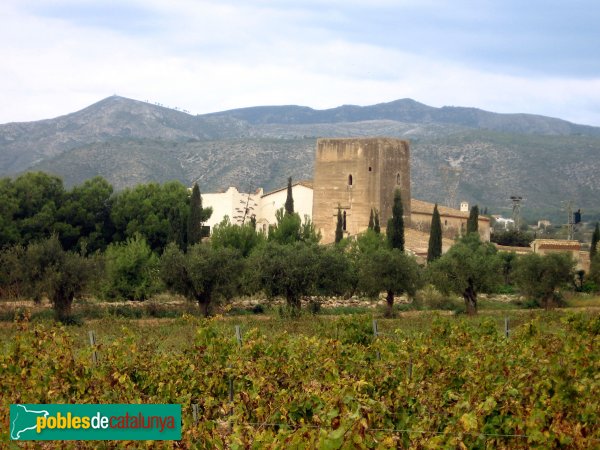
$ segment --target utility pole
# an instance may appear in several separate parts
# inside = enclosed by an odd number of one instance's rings
[[[521,196],[511,196],[510,199],[512,200],[513,220],[515,224],[515,228],[518,232],[520,229],[520,214],[521,202],[524,198]]]
[[[567,211],[568,218],[567,225],[567,231],[568,229],[567,237],[568,241],[573,239],[574,231],[573,209],[573,201],[569,200],[566,207]]]

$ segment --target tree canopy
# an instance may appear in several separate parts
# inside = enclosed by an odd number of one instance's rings
[[[386,234],[387,232],[388,243],[390,248],[400,249],[398,250],[404,251],[405,238],[404,237],[404,230],[403,209],[400,190],[396,189],[394,193],[392,212],[392,217],[388,220]]]
[[[551,253],[546,255],[542,255],[535,253],[531,253],[526,255],[521,256],[517,261],[514,273],[514,281],[524,295],[538,302],[539,305],[548,309],[559,300],[556,294],[556,290],[560,287],[572,284],[574,280],[574,271],[575,263],[569,253]]]
[[[434,207],[431,224],[430,231],[430,235],[428,247],[427,260],[429,262],[431,262],[438,258],[442,255],[442,231],[441,220],[437,205],[437,202]]]
[[[240,275],[243,269],[243,260],[237,250],[230,248],[215,248],[207,244],[200,243],[189,247],[185,254],[174,243],[170,243],[165,250],[160,260],[160,276],[168,289],[198,303],[203,315],[208,317],[212,305],[217,301],[226,298],[231,298],[239,289]]]
[[[481,242],[479,235],[472,233],[462,238],[445,254],[428,266],[430,281],[444,294],[455,293],[463,296],[467,313],[474,315],[477,311],[477,295],[481,292],[491,292],[497,287],[500,281],[502,263],[493,244]]]

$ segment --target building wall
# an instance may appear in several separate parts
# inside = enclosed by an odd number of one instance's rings
[[[321,231],[323,244],[331,242],[335,239],[338,205],[346,216],[346,234],[353,235],[365,230],[368,226],[371,209],[379,210],[380,223],[383,230],[391,213],[394,190],[400,188],[402,195],[405,220],[407,226],[410,221],[410,182],[409,145],[407,141],[388,138],[366,138],[364,139],[318,139],[317,144],[313,185],[313,221],[317,230]]]
[[[275,214],[277,210],[284,207],[287,197],[287,187],[263,195],[260,200],[257,216],[257,231],[268,232],[269,225],[276,224],[276,218]],[[301,183],[297,183],[292,186],[292,196],[294,200],[294,210],[301,218],[304,221],[305,216],[312,217],[313,203],[313,189]]]
[[[443,236],[444,237],[451,239],[464,235],[466,231],[468,218],[458,217],[451,215],[446,215],[440,211],[440,216],[442,228]],[[432,214],[412,211],[411,216],[412,226],[418,230],[430,232]],[[488,242],[490,241],[490,221],[480,216],[478,222],[478,230],[482,240]]]
[[[211,234],[215,225],[219,224],[223,220],[225,216],[229,217],[231,223],[241,225],[244,218],[245,209],[248,208],[245,218],[245,223],[249,222],[252,215],[258,216],[257,212],[259,208],[262,193],[262,189],[254,194],[241,193],[234,187],[229,187],[225,193],[210,193],[202,194],[203,207],[213,207],[213,212],[208,221],[203,224],[209,226]]]
[[[214,226],[218,224],[227,216],[232,224],[242,225],[244,218],[244,210],[248,209],[245,218],[245,223],[249,223],[252,216],[256,217],[257,231],[268,232],[268,226],[276,223],[275,214],[277,210],[284,207],[287,196],[287,187],[265,194],[262,189],[253,194],[241,193],[234,187],[229,187],[225,193],[208,193],[202,194],[203,207],[213,207],[213,214],[204,225],[210,227],[210,233],[212,233]],[[294,201],[294,209],[304,221],[305,214],[311,219],[313,206],[313,193],[311,188],[300,183],[292,185],[292,194]]]

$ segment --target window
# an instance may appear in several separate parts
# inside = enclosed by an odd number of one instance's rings
[[[346,211],[344,211],[343,214],[343,231],[346,231],[346,223],[347,225],[346,218]]]
[[[372,171],[372,167],[370,165],[368,168],[369,173],[370,172]]]
[[[351,174],[348,177],[348,185],[351,186],[353,185],[353,178]]]

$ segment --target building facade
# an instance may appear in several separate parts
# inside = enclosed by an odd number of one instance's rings
[[[284,207],[287,197],[287,186],[262,195],[260,199],[260,203],[257,212],[257,231],[261,231],[268,235],[269,225],[276,225],[276,211]],[[306,216],[310,219],[312,215],[313,203],[313,194],[312,183],[308,181],[300,181],[292,184],[292,195],[294,202],[294,212],[298,213],[301,219],[304,220]]]
[[[276,211],[284,207],[287,196],[287,186],[265,194],[262,188],[258,189],[255,193],[242,193],[235,187],[230,187],[223,193],[210,193],[202,194],[203,207],[210,207],[214,210],[208,221],[203,224],[208,227],[211,234],[215,226],[222,222],[226,215],[229,219],[230,223],[238,225],[248,223],[254,218],[256,222],[256,230],[268,234],[269,226],[276,224]],[[311,183],[307,181],[300,181],[292,185],[292,194],[294,201],[294,209],[300,216],[303,221],[306,215],[311,219],[313,206],[313,192]]]
[[[470,211],[466,202],[462,202],[461,206],[461,210],[438,205],[438,211],[440,215],[443,237],[453,239],[466,234],[467,222],[470,215]],[[419,200],[411,199],[411,221],[412,225],[415,229],[429,233],[435,204]],[[478,231],[482,240],[490,242],[490,218],[480,215],[478,216]]]
[[[323,244],[334,242],[338,208],[342,211],[344,235],[355,235],[367,229],[372,208],[378,210],[382,231],[392,213],[394,190],[400,189],[402,197],[405,223],[408,227],[410,220],[410,182],[409,143],[403,140],[388,138],[318,139],[317,145],[313,184],[313,206],[312,219],[316,228],[321,234]]]

